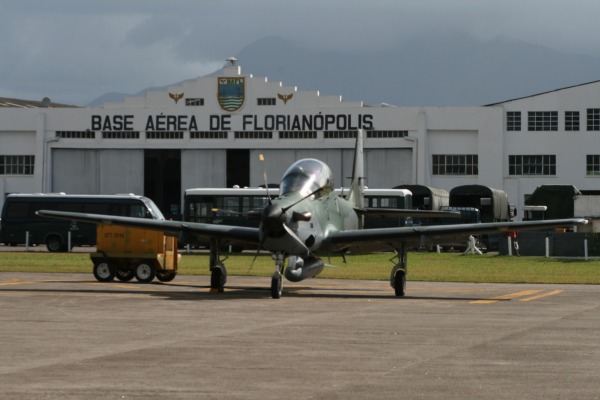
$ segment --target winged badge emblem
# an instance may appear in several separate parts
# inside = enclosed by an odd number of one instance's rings
[[[287,94],[279,94],[278,92],[278,98],[284,102],[284,104],[287,104],[287,100],[288,101],[293,98],[293,93]]]
[[[184,94],[183,92],[179,94],[171,93],[169,91],[169,97],[174,100],[176,104],[177,104],[179,100],[183,98]]]

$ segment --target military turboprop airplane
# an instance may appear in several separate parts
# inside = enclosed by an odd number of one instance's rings
[[[362,229],[362,216],[371,212],[381,214],[381,210],[365,209],[363,203],[364,164],[363,159],[363,132],[359,130],[357,134],[352,183],[345,199],[335,193],[331,169],[324,163],[315,159],[302,159],[292,164],[284,174],[280,186],[279,196],[268,203],[256,216],[260,218],[260,224],[257,228],[159,220],[43,210],[36,212],[41,216],[76,221],[119,225],[157,230],[172,234],[183,233],[194,235],[210,243],[211,288],[223,291],[228,276],[220,252],[223,244],[230,242],[252,243],[270,252],[275,262],[275,271],[271,280],[271,294],[274,299],[282,296],[282,276],[295,283],[316,276],[323,270],[325,263],[320,257],[324,255],[393,250],[396,254],[390,277],[390,283],[398,297],[406,294],[407,248],[418,245],[425,239],[433,239],[438,243],[447,240],[455,240],[457,235],[466,235],[524,230],[534,230],[577,225],[588,223],[583,219],[568,219],[533,221],[421,226],[369,229]],[[397,212],[406,214],[406,210]]]

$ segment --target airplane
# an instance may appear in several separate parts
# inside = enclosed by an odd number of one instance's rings
[[[406,296],[407,257],[409,248],[418,246],[428,239],[433,240],[437,243],[456,240],[457,236],[500,233],[512,231],[545,229],[586,224],[587,220],[579,218],[535,221],[416,226],[366,229],[362,228],[363,217],[374,213],[382,216],[382,210],[364,208],[363,200],[364,180],[363,130],[358,130],[356,141],[351,185],[345,197],[339,196],[334,190],[333,175],[328,165],[319,160],[310,158],[297,161],[290,166],[282,177],[278,197],[272,200],[260,211],[254,211],[254,216],[260,219],[258,228],[177,221],[158,220],[105,215],[42,210],[36,211],[39,216],[74,221],[110,224],[156,230],[173,235],[184,233],[209,242],[209,266],[211,273],[211,288],[223,293],[227,278],[227,272],[220,252],[226,243],[250,243],[271,253],[276,266],[271,281],[271,296],[275,299],[281,298],[283,291],[283,275],[288,281],[296,282],[315,277],[324,269],[325,263],[321,257],[325,255],[340,254],[345,258],[345,254],[379,251],[395,251],[394,264],[390,273],[390,284],[396,296]],[[397,210],[398,215],[406,215],[407,210]],[[428,214],[417,210],[411,212],[423,216]],[[438,214],[447,217],[447,212]],[[265,184],[268,179],[264,171]]]

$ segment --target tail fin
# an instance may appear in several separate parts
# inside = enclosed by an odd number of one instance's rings
[[[357,135],[355,149],[352,179],[351,185],[346,199],[353,204],[354,207],[359,209],[364,207],[364,163],[363,140],[364,131],[359,128]]]

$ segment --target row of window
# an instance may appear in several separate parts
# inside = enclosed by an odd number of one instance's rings
[[[556,175],[556,155],[509,155],[509,169],[508,173],[510,176],[527,175],[540,175],[551,176]],[[458,155],[452,155],[434,154],[432,157],[432,171],[433,175],[478,175],[478,155],[474,154]],[[600,176],[600,155],[586,155],[586,176]]]
[[[509,155],[509,175],[556,175],[556,155]],[[474,154],[453,155],[434,154],[432,157],[432,163],[433,175],[478,175],[478,155]],[[34,175],[35,156],[31,155],[0,155],[0,175]],[[586,155],[586,176],[600,176],[600,155]],[[247,135],[254,132],[236,132],[236,134]],[[262,135],[265,131],[256,131]],[[219,132],[211,132],[211,134],[219,134]]]
[[[558,131],[559,124],[558,121],[558,111],[529,111],[527,114],[527,131]],[[580,111],[564,111],[564,131],[580,131]],[[590,108],[586,110],[586,131],[600,131],[600,108]],[[510,111],[506,113],[507,131],[522,131],[522,117],[520,111]]]
[[[403,138],[408,136],[408,131],[388,130],[367,130],[367,138]],[[234,139],[273,139],[273,131],[234,131]],[[96,135],[95,131],[85,130],[87,131],[56,131],[56,138],[77,139],[95,139]],[[102,139],[140,139],[140,131],[102,131]],[[184,139],[184,131],[146,131],[146,139]],[[190,139],[228,139],[228,131],[190,131]],[[317,131],[279,131],[279,139],[317,139]],[[324,131],[324,139],[335,139],[356,138],[357,130],[349,131]]]

